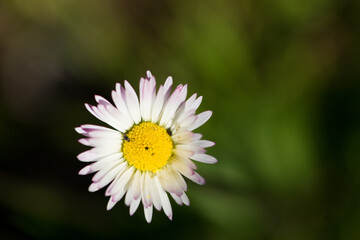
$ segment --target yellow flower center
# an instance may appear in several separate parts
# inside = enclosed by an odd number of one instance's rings
[[[164,128],[156,124],[149,122],[143,122],[137,125],[136,125],[126,133],[124,137],[122,149],[123,155],[125,159],[131,165],[140,170],[145,171],[150,171],[155,172],[166,164],[168,160],[171,156],[173,147],[173,142],[170,136]]]

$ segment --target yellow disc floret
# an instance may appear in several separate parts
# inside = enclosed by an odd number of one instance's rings
[[[170,136],[164,128],[156,124],[149,122],[143,122],[137,125],[136,125],[126,133],[126,137],[124,139],[122,149],[123,155],[129,164],[140,170],[145,171],[150,171],[155,172],[166,164],[168,160],[172,154],[173,144],[172,140]]]

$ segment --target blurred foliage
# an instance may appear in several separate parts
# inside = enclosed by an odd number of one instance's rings
[[[242,0],[176,1],[54,0],[0,1],[0,126],[1,160],[0,181],[1,239],[54,239],[73,238],[104,239],[150,238],[249,239],[360,239],[360,177],[360,80],[360,2],[353,0],[290,0],[258,1]],[[90,177],[79,177],[76,172],[84,165],[76,160],[76,155],[86,148],[77,143],[78,136],[73,129],[82,123],[98,123],[83,107],[83,102],[94,102],[93,95],[99,94],[109,98],[115,83],[127,79],[135,86],[149,68],[160,83],[171,74],[176,84],[188,83],[190,94],[196,92],[205,97],[199,111],[210,109],[215,112],[211,120],[199,130],[205,138],[215,141],[217,145],[208,151],[220,160],[216,165],[199,165],[199,171],[207,180],[205,187],[189,183],[190,208],[173,205],[174,219],[171,223],[163,213],[154,212],[153,223],[146,224],[141,208],[132,218],[128,214],[128,208],[121,203],[108,213],[105,209],[107,200],[101,192],[87,193]]]

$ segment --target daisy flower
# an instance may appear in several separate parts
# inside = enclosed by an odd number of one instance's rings
[[[92,163],[80,170],[79,174],[84,175],[96,172],[89,187],[89,192],[94,192],[110,184],[106,190],[105,195],[110,197],[107,207],[108,211],[125,196],[125,204],[130,207],[130,215],[134,214],[141,201],[143,205],[146,221],[151,223],[153,207],[159,211],[163,209],[166,215],[171,219],[173,214],[168,194],[180,205],[184,204],[189,206],[190,202],[186,194],[187,186],[183,176],[200,185],[205,183],[205,179],[195,172],[197,168],[193,161],[212,164],[218,162],[214,157],[206,154],[205,148],[212,146],[216,143],[206,140],[202,140],[202,134],[191,132],[206,122],[212,115],[212,111],[206,111],[196,115],[196,111],[203,99],[195,94],[186,100],[187,92],[187,85],[179,85],[171,94],[172,78],[168,77],[164,85],[160,86],[156,93],[156,80],[148,70],[147,77],[140,79],[139,92],[139,98],[130,84],[126,80],[123,86],[117,82],[116,90],[112,91],[112,99],[116,106],[100,96],[94,96],[98,106],[85,104],[88,111],[98,119],[108,124],[111,128],[88,124],[82,125],[74,130],[86,137],[79,140],[81,144],[93,147],[77,156],[80,161]]]

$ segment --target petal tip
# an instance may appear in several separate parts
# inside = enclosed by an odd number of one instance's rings
[[[146,74],[148,79],[149,79],[153,76],[149,70],[147,70]]]
[[[74,128],[77,133],[81,134],[86,133],[81,127],[78,127]]]
[[[87,166],[83,168],[77,173],[80,175],[88,175],[86,174],[90,173],[91,169],[90,166]]]
[[[96,183],[92,183],[89,187],[89,189],[88,187],[89,192],[94,192],[98,190],[99,190],[99,189]]]

